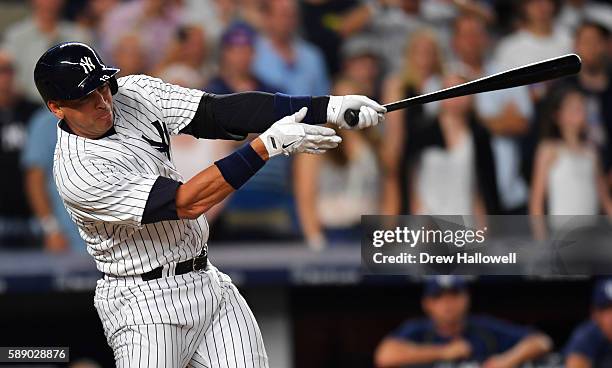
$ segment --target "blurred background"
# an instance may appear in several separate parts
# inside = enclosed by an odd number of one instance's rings
[[[113,358],[93,306],[93,290],[98,274],[53,185],[52,164],[57,122],[43,105],[33,82],[34,64],[47,48],[62,41],[81,40],[95,46],[106,63],[121,68],[120,75],[146,73],[176,84],[220,94],[254,90],[302,95],[362,94],[384,103],[440,89],[517,66],[573,52],[579,54],[584,65],[579,75],[555,81],[424,105],[389,114],[384,125],[362,131],[340,131],[344,141],[339,148],[325,155],[273,159],[246,186],[206,214],[211,225],[210,248],[212,262],[230,275],[249,301],[261,326],[272,367],[366,367],[386,365],[380,343],[408,318],[434,318],[420,302],[428,297],[421,280],[404,277],[365,276],[360,272],[359,225],[362,214],[567,215],[612,215],[612,38],[612,4],[608,1],[564,0],[77,0],[1,0],[0,7],[0,160],[6,178],[0,182],[0,346],[71,346],[71,359],[88,358],[80,366],[113,366]],[[540,366],[563,366],[574,330],[585,321],[594,320],[600,334],[585,341],[600,344],[611,359],[612,322],[596,316],[610,306],[597,304],[591,292],[595,279],[586,276],[570,278],[483,277],[469,279],[472,312],[489,315],[542,332],[555,343],[549,354],[539,358]],[[236,142],[202,140],[173,136],[172,155],[185,180],[238,147]],[[609,359],[591,358],[592,366],[612,366]]]

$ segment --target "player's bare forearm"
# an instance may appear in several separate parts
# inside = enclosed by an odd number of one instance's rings
[[[195,219],[207,211],[213,206],[221,201],[234,191],[234,190],[224,179],[216,165],[212,165],[202,171],[184,184],[180,185],[176,193],[176,208],[178,217],[182,219]]]
[[[251,146],[258,155],[265,161],[269,160],[269,155],[267,150],[264,144],[259,137],[256,137],[250,144]]]
[[[576,353],[572,353],[570,354],[569,354],[565,362],[565,367],[568,368],[591,368],[592,364],[590,360],[585,356],[581,354]]]
[[[393,338],[387,338],[380,344],[375,353],[375,365],[380,368],[402,366],[416,364],[425,364],[454,358],[455,352],[457,348],[456,344],[441,345],[417,344]]]
[[[177,189],[175,202],[178,217],[182,219],[194,219],[202,215],[215,205],[221,202],[230,194],[234,191],[234,188],[226,181],[218,167],[214,164],[199,173]],[[250,144],[254,151],[265,161],[269,159],[267,151],[261,139],[255,138]]]
[[[552,347],[552,342],[550,338],[543,334],[534,334],[526,337],[509,350],[495,357],[494,359],[502,363],[494,366],[505,367],[516,367],[526,362],[537,358],[551,351]],[[487,365],[485,361],[485,368]]]
[[[25,179],[26,183],[26,193],[31,207],[36,216],[41,219],[52,215],[51,204],[46,190],[47,188],[44,171],[40,168],[31,168],[26,171]]]

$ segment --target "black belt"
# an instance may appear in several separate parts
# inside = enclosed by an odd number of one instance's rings
[[[207,254],[201,254],[196,257],[189,260],[177,263],[175,271],[175,275],[179,275],[188,273],[194,271],[205,269],[207,265]],[[148,272],[144,273],[140,275],[144,281],[148,281],[160,278],[163,276],[163,267],[165,266],[161,266]]]

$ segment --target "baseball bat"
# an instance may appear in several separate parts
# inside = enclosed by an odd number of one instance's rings
[[[581,61],[578,55],[574,54],[568,54],[562,56],[526,65],[505,71],[448,88],[383,105],[389,112],[420,104],[473,94],[511,88],[545,81],[578,73],[581,67]],[[345,112],[344,117],[346,122],[351,126],[355,126],[358,122],[358,117],[359,111],[350,109]]]

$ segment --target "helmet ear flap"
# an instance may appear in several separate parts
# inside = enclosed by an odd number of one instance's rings
[[[114,76],[110,78],[109,83],[110,90],[112,95],[114,95],[117,93],[118,89],[118,84],[115,76]]]

